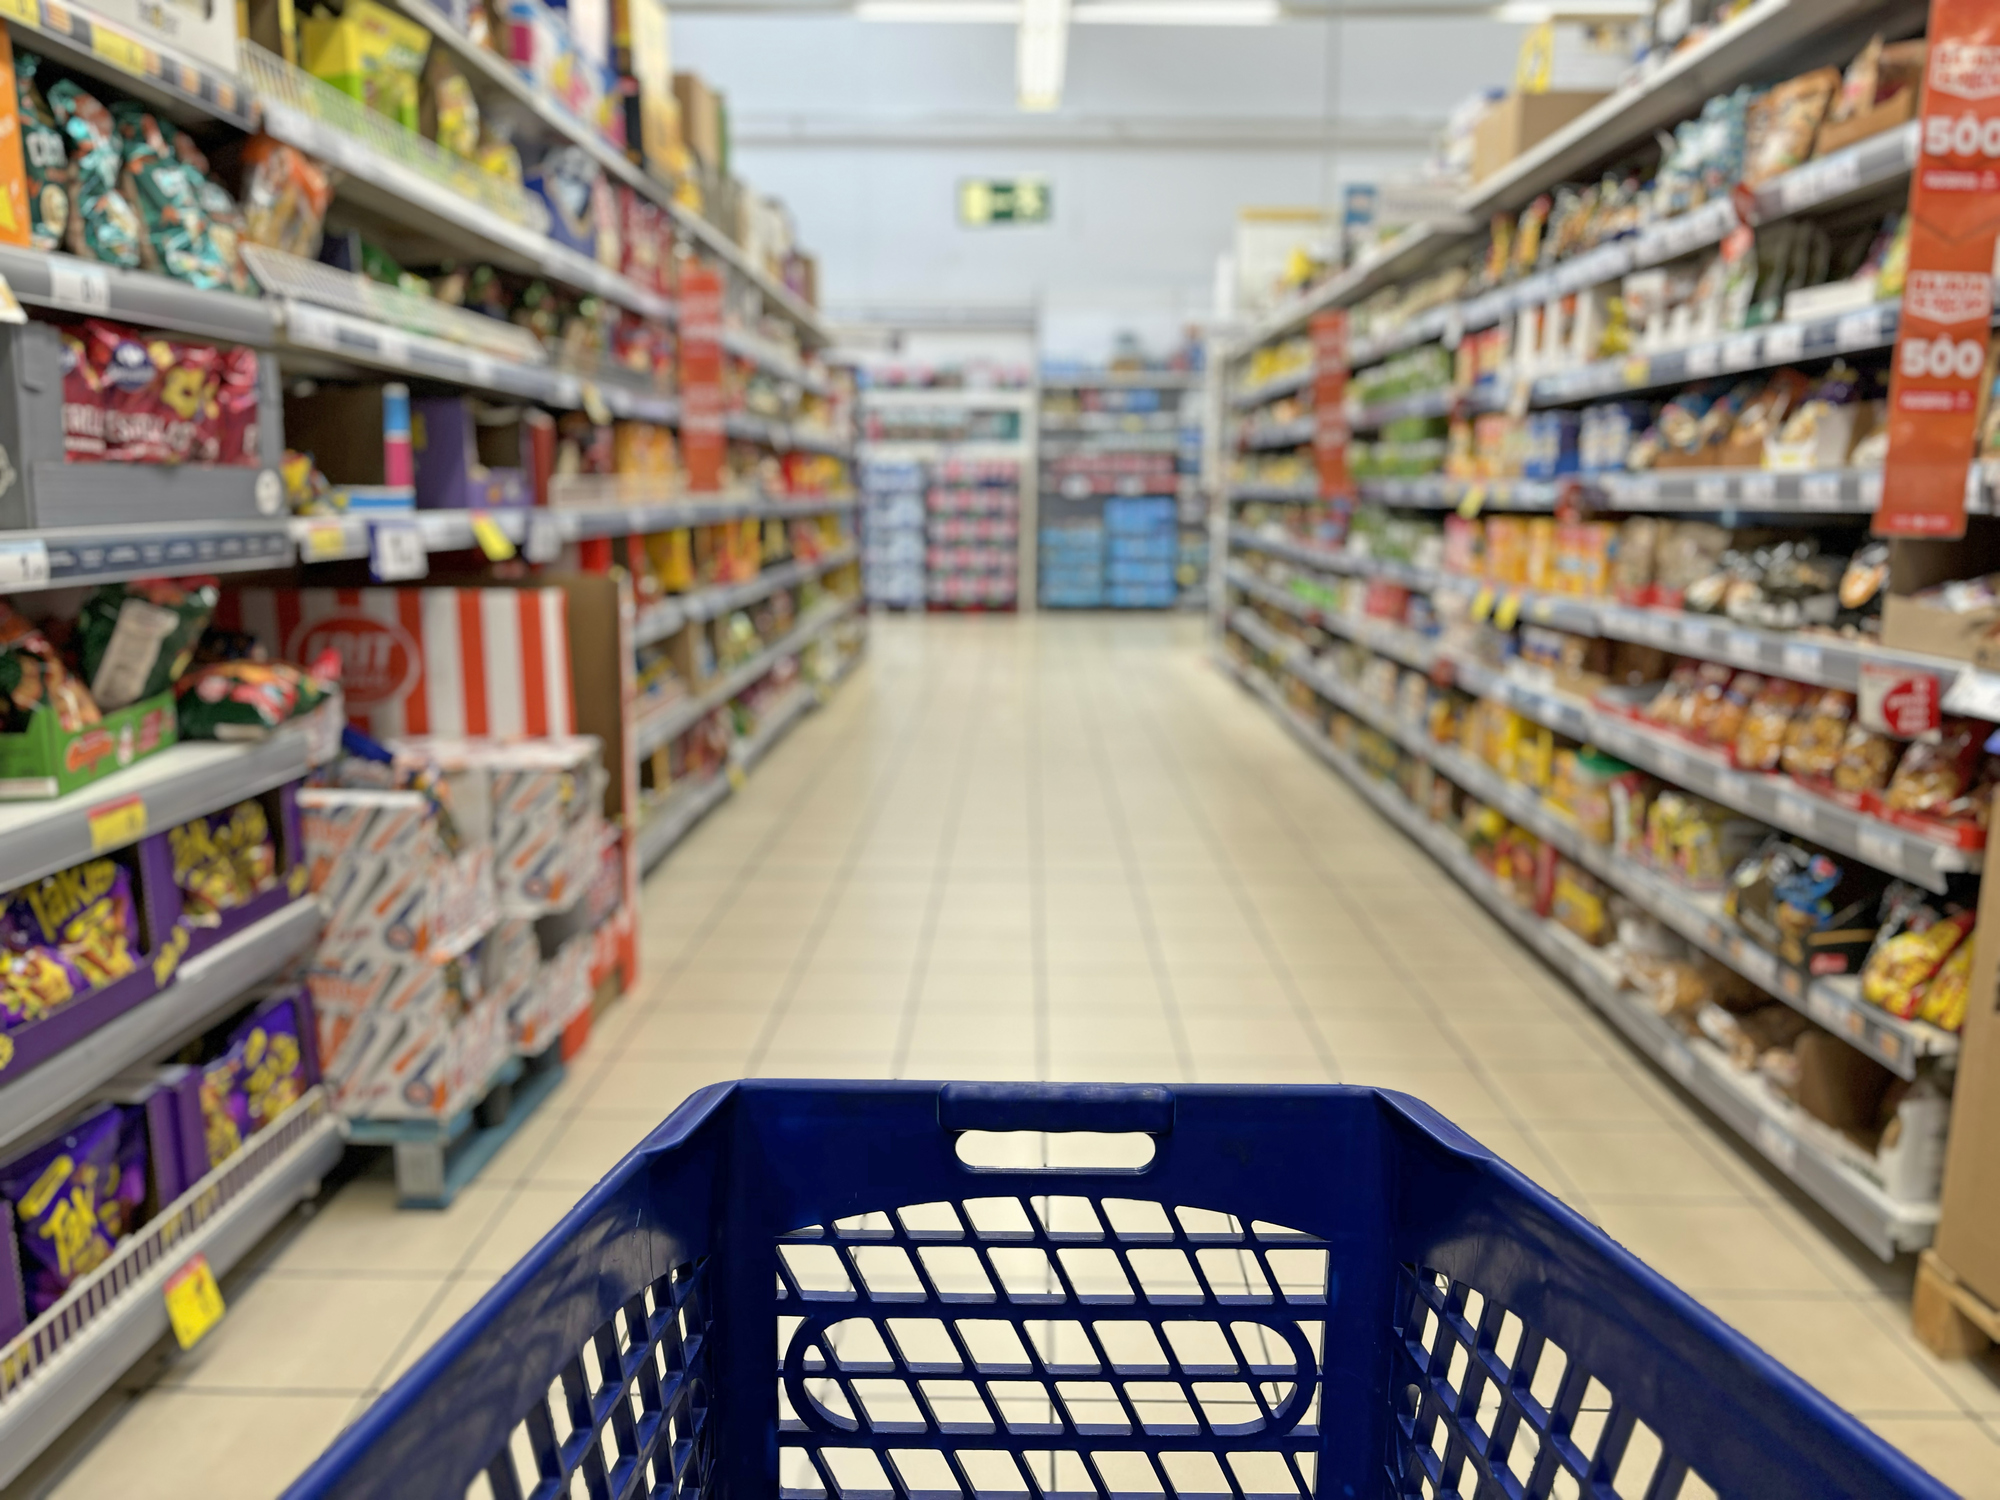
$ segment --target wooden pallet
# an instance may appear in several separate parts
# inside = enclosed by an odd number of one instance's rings
[[[1976,1292],[1964,1285],[1934,1251],[1927,1249],[1920,1254],[1912,1303],[1913,1331],[1920,1342],[1941,1359],[1960,1359],[1978,1356],[1992,1343],[2000,1342],[2000,1309],[1985,1302]]]

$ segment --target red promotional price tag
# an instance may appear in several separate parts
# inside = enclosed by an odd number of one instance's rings
[[[1994,251],[2000,224],[2000,10],[1988,0],[1932,0],[1918,161],[1912,178],[1909,262],[1891,377],[1888,452],[1874,532],[1889,536],[1952,538],[1965,532],[1964,500],[1990,332]]]
[[[679,312],[682,415],[682,454],[689,489],[697,493],[720,490],[727,447],[723,409],[722,280],[714,269],[695,262],[681,272]]]
[[[1913,738],[1938,729],[1941,723],[1941,695],[1938,677],[1891,664],[1865,662],[1861,663],[1856,706],[1859,718],[1866,727],[1901,738]]]

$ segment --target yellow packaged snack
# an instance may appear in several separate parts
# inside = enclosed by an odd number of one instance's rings
[[[324,12],[306,17],[301,26],[305,70],[414,132],[420,127],[419,78],[430,45],[430,33],[423,27],[374,0],[348,0],[341,15]]]

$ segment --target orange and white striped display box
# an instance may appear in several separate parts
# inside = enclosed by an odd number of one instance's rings
[[[305,662],[330,649],[339,658],[349,722],[380,739],[425,735],[521,739],[571,735],[575,718],[565,592],[559,588],[250,588],[227,590],[218,613],[218,624],[252,634],[277,658]]]

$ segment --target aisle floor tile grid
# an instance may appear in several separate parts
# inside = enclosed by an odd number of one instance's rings
[[[599,1019],[592,1043],[554,1096],[447,1212],[397,1212],[386,1174],[353,1180],[278,1236],[226,1285],[231,1310],[215,1334],[142,1391],[53,1493],[64,1500],[110,1495],[267,1498],[378,1395],[647,1130],[698,1085],[744,1075],[1384,1084],[1423,1096],[1970,1497],[2000,1497],[2000,1362],[1936,1362],[1908,1334],[1909,1267],[1882,1265],[1727,1139],[1444,874],[1210,664],[1197,620],[1072,618],[874,621],[868,663],[644,885],[644,980]]]

